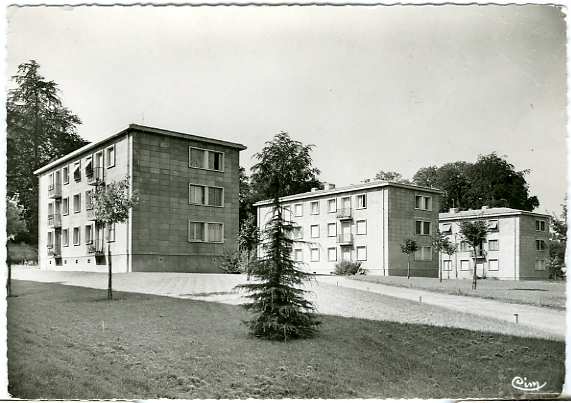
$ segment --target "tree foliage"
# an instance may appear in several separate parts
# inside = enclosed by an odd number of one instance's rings
[[[469,163],[461,161],[445,164],[440,167],[432,166],[419,169],[412,179],[415,185],[440,189],[446,193],[440,197],[440,212],[445,212],[452,208],[456,208],[460,210],[479,209],[483,206],[494,207],[507,207],[529,211],[539,206],[539,201],[536,196],[529,196],[529,188],[525,178],[530,170],[516,171],[514,166],[494,152],[488,155],[480,155],[475,163]]]
[[[439,252],[439,256],[444,252],[449,255],[455,251],[455,245],[449,240],[447,236],[438,229],[437,228],[436,233],[432,238],[432,245],[435,249],[435,251]],[[442,281],[442,263],[440,257],[439,260],[439,280]],[[452,250],[449,254],[448,252]]]
[[[40,67],[36,61],[32,61],[19,65],[18,74],[11,78],[18,86],[8,91],[7,104],[7,194],[12,197],[18,195],[23,208],[23,214],[29,233],[28,242],[37,242],[38,220],[38,177],[32,173],[47,163],[63,156],[87,144],[77,133],[76,127],[81,124],[81,120],[62,104],[57,85],[54,81],[47,81],[38,71]]]
[[[566,274],[566,254],[567,232],[568,227],[567,220],[567,197],[562,207],[562,213],[559,217],[554,213],[550,215],[550,233],[548,265],[551,279],[556,279],[565,278]]]
[[[274,136],[273,140],[266,142],[263,150],[253,156],[260,161],[252,167],[252,174],[250,178],[251,189],[253,194],[253,202],[266,199],[273,200],[276,196],[281,197],[289,195],[307,192],[314,188],[322,189],[324,185],[316,178],[321,172],[312,166],[313,161],[310,154],[314,145],[304,145],[300,142],[292,139],[288,133],[281,132]]]
[[[21,205],[19,205],[17,197],[6,197],[6,231],[8,240],[13,240],[19,234],[24,232],[27,230],[25,221],[23,217],[23,209]]]
[[[300,269],[297,262],[292,259],[294,241],[290,237],[294,227],[292,222],[285,219],[283,207],[278,203],[274,203],[273,215],[266,225],[262,235],[262,254],[251,265],[250,274],[255,281],[237,287],[246,290],[246,298],[250,301],[242,305],[255,315],[248,323],[252,334],[260,338],[272,340],[286,341],[292,339],[314,337],[320,322],[316,318],[314,304],[305,297],[307,291],[300,288],[303,283],[311,279],[313,275]]]
[[[473,279],[472,288],[476,290],[477,284],[477,275],[476,270],[478,251],[481,245],[486,238],[490,230],[487,221],[481,218],[478,218],[472,221],[468,220],[464,220],[459,223],[459,231],[463,241],[467,242],[472,249],[474,264]]]
[[[375,175],[374,180],[381,180],[405,184],[412,184],[412,183],[409,179],[403,178],[401,174],[397,172],[391,171],[380,171]]]
[[[406,236],[408,237],[403,238],[402,242],[400,245],[401,252],[407,254],[407,278],[410,278],[410,255],[416,252],[419,248],[419,247],[415,239],[410,236]]]

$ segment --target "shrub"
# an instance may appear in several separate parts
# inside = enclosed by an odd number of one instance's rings
[[[347,275],[366,274],[367,270],[362,267],[362,262],[360,261],[355,262],[349,261],[340,261],[335,266],[334,274],[339,275]]]
[[[238,250],[225,250],[223,254],[220,259],[220,269],[224,271],[225,273],[230,274],[240,274],[245,272],[243,265],[240,258],[240,254]]]

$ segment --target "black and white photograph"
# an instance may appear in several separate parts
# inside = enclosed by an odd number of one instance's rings
[[[100,4],[19,4],[5,8],[5,246],[6,316],[2,397],[27,400],[364,399],[454,399],[551,400],[566,397],[566,271],[568,183],[567,7],[560,4]]]

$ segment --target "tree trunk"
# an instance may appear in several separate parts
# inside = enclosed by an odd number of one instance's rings
[[[442,255],[441,257],[442,251],[439,251],[439,281],[442,282],[443,273],[442,272],[443,269],[442,264]]]
[[[477,284],[477,260],[476,253],[476,249],[474,246],[473,250],[474,256],[474,269],[473,278],[472,289],[474,289],[475,291]]]
[[[108,301],[113,299],[112,290],[112,265],[111,256],[112,258],[110,244],[108,244],[108,292],[107,297]]]
[[[7,260],[7,267],[8,271],[7,276],[7,281],[6,285],[7,293],[7,297],[11,297],[12,296],[11,289],[11,260],[9,248],[9,241],[6,242]]]
[[[410,279],[410,254],[407,254],[407,279]]]

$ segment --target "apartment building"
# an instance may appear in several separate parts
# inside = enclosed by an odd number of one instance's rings
[[[480,277],[515,280],[524,280],[529,279],[540,280],[549,279],[549,272],[546,267],[546,261],[548,256],[549,224],[549,216],[542,214],[508,208],[482,208],[484,209],[458,212],[440,213],[440,229],[450,241],[458,245],[458,252],[450,256],[443,254],[443,278],[472,278],[474,267],[473,253],[467,243],[463,242],[459,230],[459,223],[463,220],[481,218],[487,220],[490,231],[486,240],[476,249],[476,274]]]
[[[401,252],[400,245],[404,237],[412,235],[420,247],[414,256],[411,256],[411,275],[422,277],[438,277],[438,255],[431,245],[433,232],[438,228],[439,191],[432,189],[383,181],[365,182],[360,184],[337,188],[329,183],[324,190],[314,190],[310,192],[283,197],[281,201],[289,213],[289,218],[296,224],[293,238],[307,243],[294,246],[294,259],[303,263],[309,272],[320,274],[329,274],[334,271],[335,264],[341,260],[360,261],[369,274],[399,276],[407,276],[407,255]],[[257,208],[258,222],[261,230],[272,214],[272,201],[264,201],[254,204]]]
[[[39,178],[39,268],[46,269],[106,271],[107,247],[111,246],[114,272],[156,271],[177,272],[219,272],[219,259],[226,249],[235,249],[238,230],[239,152],[247,147],[240,144],[145,126],[131,124],[125,129],[104,139],[81,148],[35,171]],[[129,176],[130,189],[140,192],[140,203],[132,210],[126,223],[107,228],[95,219],[92,210],[91,193],[97,187]]]

